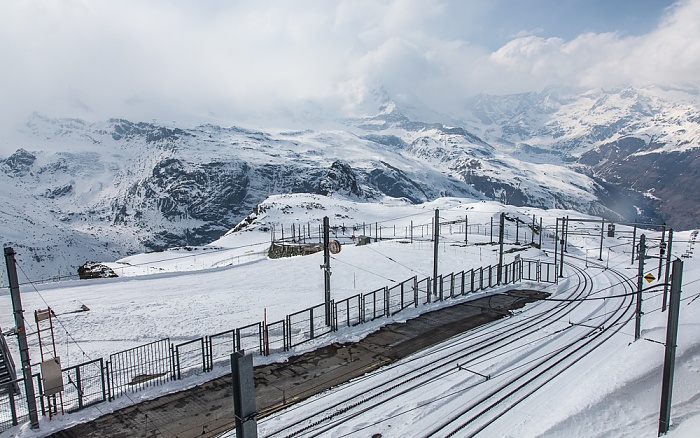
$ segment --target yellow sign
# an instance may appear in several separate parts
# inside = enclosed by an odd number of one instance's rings
[[[654,275],[650,272],[651,273],[647,273],[644,277],[645,280],[650,283],[654,281],[656,279]]]

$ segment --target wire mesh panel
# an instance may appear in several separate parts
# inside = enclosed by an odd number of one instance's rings
[[[23,392],[24,384],[24,379],[7,382],[0,385],[0,432],[8,429],[22,422],[28,421],[27,405],[25,401],[25,397]],[[22,390],[17,391],[21,386]]]
[[[527,280],[538,281],[539,261],[535,260],[526,260],[521,260],[522,267],[521,271],[523,280]]]
[[[556,266],[554,263],[540,262],[540,276],[539,280],[543,282],[554,283],[556,282]]]
[[[287,350],[286,329],[286,320],[282,320],[273,323],[267,324],[264,329],[265,349],[265,355],[278,352],[282,352]]]
[[[492,265],[494,266],[489,266],[489,287],[492,287],[498,285],[498,271],[500,267],[500,265]]]
[[[173,375],[170,341],[167,337],[166,339],[161,340],[110,355],[108,366],[109,387],[109,394],[112,399],[128,392],[136,392],[146,387],[160,385],[172,379]]]
[[[205,338],[201,338],[174,345],[174,363],[177,374],[177,378],[180,379],[185,376],[196,374],[200,374],[207,371],[207,363],[205,342]]]
[[[456,296],[460,296],[465,294],[466,293],[465,284],[465,273],[466,272],[462,271],[455,274],[454,275],[455,280],[454,289],[455,289],[454,294]]]
[[[354,326],[360,324],[362,321],[361,311],[362,295],[359,294],[335,303],[336,317],[336,328]]]
[[[399,312],[403,309],[403,291],[402,293],[403,286],[403,282],[395,285],[388,289],[388,300],[389,314],[391,315],[395,314]]]
[[[312,339],[312,330],[313,332],[311,309],[306,309],[291,314],[287,316],[287,325],[289,345],[291,347],[299,345],[311,339]]]
[[[363,295],[363,322],[371,321],[386,315],[386,299],[385,288],[381,288],[369,293]]]
[[[107,399],[106,382],[103,357],[95,360],[71,367],[62,370],[64,386],[63,396],[63,403],[64,409],[68,412],[74,412],[98,403],[104,402]]]
[[[478,273],[478,286],[477,290],[482,290],[486,288],[487,286],[484,281],[487,276],[485,278],[485,274],[488,274],[488,271],[485,272],[483,267],[480,267]]]
[[[501,267],[502,273],[502,280],[503,284],[508,284],[510,281],[511,276],[510,269],[510,264],[506,264]]]
[[[212,369],[215,363],[230,364],[230,356],[236,349],[236,330],[232,329],[224,332],[209,336],[208,349],[209,347],[209,369]]]
[[[440,299],[450,298],[454,298],[454,273],[449,274],[440,276],[439,286],[440,288]]]
[[[417,282],[416,292],[417,294],[416,301],[418,305],[423,305],[428,303],[431,301],[430,296],[431,291],[430,290],[430,278],[428,277]]]
[[[416,288],[417,278],[415,276],[403,282],[403,287],[402,291],[403,301],[402,309],[412,306],[417,306],[417,299]]]
[[[470,269],[470,270],[465,272],[465,289],[470,293],[475,291],[475,273],[474,269]]]
[[[332,318],[329,317],[331,323],[327,325],[325,303],[295,313],[287,316],[288,336],[289,346],[293,347],[325,334],[332,332]],[[331,310],[335,304],[331,302]]]
[[[258,354],[262,355],[264,351],[263,345],[262,322],[258,322],[242,327],[236,329],[236,344],[239,350],[243,350],[249,354]]]
[[[326,319],[326,308],[325,304],[320,304],[312,308],[313,334],[312,338],[316,338],[323,335],[327,334],[333,331],[332,314]],[[329,312],[333,312],[334,306],[333,300],[331,300]]]

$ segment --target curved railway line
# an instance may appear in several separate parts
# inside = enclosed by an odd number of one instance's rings
[[[274,437],[323,436],[349,420],[395,404],[397,399],[427,388],[435,381],[448,378],[458,380],[458,391],[424,402],[444,412],[444,421],[422,434],[428,436],[473,436],[487,428],[558,375],[564,372],[616,333],[632,316],[631,310],[633,301],[632,297],[601,299],[599,305],[583,307],[584,301],[596,295],[590,274],[574,264],[567,263],[568,269],[572,271],[575,285],[558,293],[551,302],[541,301],[509,319],[496,321],[455,337],[439,346],[352,381],[333,392],[328,392],[271,415],[261,421],[261,435]],[[631,292],[635,287],[623,274],[613,270],[607,270],[609,277]],[[477,390],[466,406],[463,402],[465,391]],[[594,325],[573,323],[572,316],[576,322],[598,320]],[[314,414],[298,415],[302,407],[305,413],[311,410]],[[551,351],[554,339],[559,347]],[[566,317],[569,323],[562,327]],[[609,300],[616,303],[610,308]]]

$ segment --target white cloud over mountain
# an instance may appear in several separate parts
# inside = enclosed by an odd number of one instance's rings
[[[0,18],[0,54],[6,67],[0,71],[3,93],[0,120],[5,123],[21,121],[32,111],[89,118],[122,117],[145,120],[213,119],[219,123],[300,113],[322,116],[356,111],[380,87],[394,95],[405,95],[446,113],[477,92],[506,93],[541,89],[548,85],[600,87],[617,85],[696,81],[700,73],[700,0],[683,0],[666,9],[655,28],[637,35],[625,30],[606,32],[587,31],[572,38],[548,35],[541,23],[515,24],[507,30],[497,19],[519,13],[513,2],[456,2],[432,0],[301,2],[230,3],[65,1],[11,1],[5,3]],[[486,36],[507,31],[517,36],[496,48],[490,47]],[[552,15],[549,22],[577,19]],[[648,2],[635,2],[642,14]]]

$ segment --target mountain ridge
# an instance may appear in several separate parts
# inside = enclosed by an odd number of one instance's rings
[[[345,130],[265,130],[207,124],[189,128],[117,119],[91,123],[78,119],[55,119],[34,113],[23,128],[24,139],[12,155],[0,160],[1,197],[14,213],[4,212],[3,243],[26,248],[39,262],[36,273],[72,272],[86,257],[103,260],[119,258],[130,253],[211,242],[233,228],[269,195],[288,193],[315,193],[372,203],[398,197],[415,204],[446,196],[492,199],[518,206],[569,209],[617,220],[666,221],[672,226],[691,227],[700,225],[693,208],[700,206],[700,200],[676,192],[696,179],[700,131],[699,95],[676,89],[656,89],[590,90],[580,94],[556,90],[505,96],[478,96],[455,124],[455,115],[446,118],[450,123],[425,122],[405,116],[396,101],[385,100],[375,114],[342,120]],[[64,242],[82,242],[86,249],[80,252]],[[687,176],[675,176],[671,170],[680,166]],[[42,234],[27,231],[41,222]],[[639,166],[655,169],[640,173]],[[682,96],[671,102],[667,95]]]

